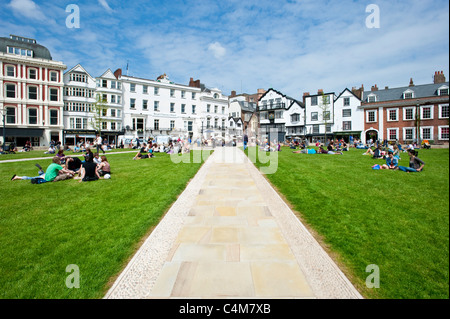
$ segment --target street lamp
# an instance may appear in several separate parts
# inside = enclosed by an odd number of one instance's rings
[[[3,141],[2,148],[4,152],[6,140],[6,119],[5,121],[6,113],[4,106],[1,111],[1,112],[3,119]]]

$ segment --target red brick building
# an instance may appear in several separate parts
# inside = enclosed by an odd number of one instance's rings
[[[363,92],[361,106],[364,110],[364,132],[367,141],[371,138],[374,140],[382,140],[386,139],[390,141],[398,140],[402,144],[410,143],[415,141],[419,143],[423,140],[428,140],[432,143],[437,144],[449,144],[449,82],[445,82],[445,77],[442,71],[434,73],[434,83],[422,85],[415,85],[411,79],[409,85],[405,87],[395,88],[391,89],[387,87],[383,90],[379,90],[377,85],[371,87],[371,91],[367,91]]]

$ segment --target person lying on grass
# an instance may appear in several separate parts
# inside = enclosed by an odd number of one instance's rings
[[[398,169],[398,159],[396,156],[395,158],[392,150],[388,150],[388,155],[386,159],[386,164],[384,164],[379,168],[382,169],[390,169],[394,170]]]
[[[55,156],[52,160],[52,162],[44,173],[41,167],[37,165],[40,169],[39,176],[35,177],[30,177],[24,176],[20,177],[15,175],[11,178],[11,181],[16,180],[31,180],[31,184],[39,184],[47,182],[59,181],[71,178],[74,176],[75,172],[62,167],[59,157]]]
[[[410,155],[409,167],[402,166],[398,166],[398,169],[408,173],[411,172],[421,172],[423,169],[425,164],[422,160],[417,157],[417,152],[413,149],[409,149],[408,152],[409,157]]]

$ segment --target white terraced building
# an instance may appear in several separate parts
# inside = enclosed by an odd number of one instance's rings
[[[123,137],[127,142],[139,138],[145,141],[149,138],[166,137],[196,140],[200,138],[206,139],[212,136],[225,136],[226,118],[228,110],[228,102],[227,97],[223,95],[219,89],[207,89],[198,81],[191,81],[189,85],[177,84],[169,80],[168,76],[164,74],[155,80],[146,79],[122,75],[118,77],[122,84],[124,117],[123,122],[125,133]]]

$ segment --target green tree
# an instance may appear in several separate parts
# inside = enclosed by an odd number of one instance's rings
[[[91,122],[90,122],[93,129],[101,136],[101,132],[103,127],[103,122],[107,122],[107,120],[103,118],[106,116],[106,115],[108,108],[106,99],[105,99],[99,94],[98,93],[96,97],[96,101],[92,106],[92,110],[93,116]],[[97,146],[97,152],[99,147],[100,146]]]

